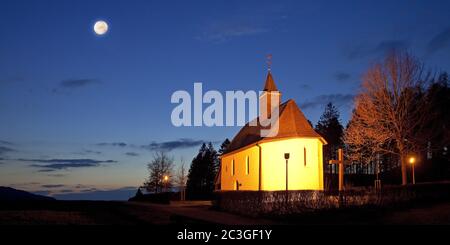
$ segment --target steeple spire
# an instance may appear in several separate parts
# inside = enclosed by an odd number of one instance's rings
[[[263,91],[271,92],[276,91],[278,92],[278,90],[276,86],[271,73],[269,69],[267,76],[265,84]]]
[[[271,92],[275,91],[279,91],[278,90],[276,86],[271,73],[272,59],[272,54],[269,54],[265,57],[267,58],[266,62],[268,67],[268,72],[265,84],[263,91]]]

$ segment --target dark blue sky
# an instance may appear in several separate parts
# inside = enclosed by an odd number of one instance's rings
[[[352,97],[357,91],[362,73],[371,64],[392,48],[409,50],[434,71],[450,71],[450,1],[444,1],[155,1],[46,1],[2,0],[0,6],[0,184],[47,193],[68,193],[72,191],[106,190],[140,185],[147,175],[145,164],[151,159],[153,149],[168,149],[179,163],[181,156],[189,164],[202,140],[219,142],[227,137],[232,138],[239,128],[176,128],[171,125],[170,115],[174,105],[170,103],[170,94],[179,89],[192,91],[194,82],[203,82],[204,90],[257,90],[262,88],[267,70],[264,56],[273,54],[273,75],[284,99],[294,98],[313,124],[317,121],[326,103],[331,101],[338,105],[344,124],[348,120]],[[107,35],[99,37],[94,34],[92,26],[99,19],[106,20],[111,27]]]

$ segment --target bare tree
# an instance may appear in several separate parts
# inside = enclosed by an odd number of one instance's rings
[[[152,161],[147,165],[149,172],[149,176],[148,180],[144,183],[144,187],[148,190],[147,191],[156,193],[169,190],[172,186],[173,180],[172,181],[173,161],[173,157],[168,156],[165,152],[161,151],[155,153]]]
[[[185,162],[183,157],[181,157],[180,162],[181,164],[178,169],[176,175],[175,183],[178,187],[183,188],[186,186],[187,178],[187,172],[185,166]]]
[[[176,174],[176,178],[175,182],[180,192],[180,200],[183,201],[186,199],[186,190],[187,176],[187,172],[185,168],[185,162],[183,157],[182,156],[180,160],[181,164],[178,169]]]
[[[422,66],[414,57],[407,53],[392,52],[385,58],[384,62],[373,65],[366,73],[363,78],[362,88],[360,92],[355,98],[355,109],[343,139],[350,149],[350,157],[354,160],[360,160],[364,158],[369,162],[374,160],[377,154],[388,153],[397,155],[401,161],[402,185],[407,184],[407,156],[417,148],[416,132],[421,131],[420,127],[425,124],[425,120],[429,119],[425,110],[425,103],[420,95],[423,83]]]

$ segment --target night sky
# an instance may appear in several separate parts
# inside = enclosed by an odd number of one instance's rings
[[[141,185],[147,175],[146,165],[156,150],[168,150],[178,164],[182,157],[188,165],[203,141],[213,142],[216,146],[226,138],[232,138],[239,128],[235,127],[173,127],[169,116],[175,105],[170,103],[171,94],[178,90],[193,91],[193,82],[203,82],[203,90],[261,90],[267,73],[266,54],[273,54],[272,73],[284,100],[291,98],[295,100],[308,118],[315,124],[323,111],[324,104],[331,101],[337,105],[345,126],[352,107],[352,99],[358,88],[365,69],[391,49],[407,49],[423,61],[433,72],[450,71],[450,1],[444,1],[221,1],[47,1],[1,0],[0,8],[0,186],[9,186],[44,194],[66,194],[58,198],[68,198],[75,193],[88,193],[94,198],[103,198],[105,193],[94,191],[113,190],[111,195],[132,190]],[[92,27],[97,20],[105,20],[111,27],[105,36],[97,36]]]

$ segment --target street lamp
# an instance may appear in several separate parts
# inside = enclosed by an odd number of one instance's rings
[[[412,181],[414,185],[415,183],[415,174],[414,169],[415,169],[414,165],[416,161],[415,157],[410,157],[409,160],[410,165],[411,163],[412,171]]]
[[[167,192],[167,185],[169,178],[166,174],[163,178],[164,185],[165,189],[165,192]]]
[[[284,157],[286,161],[286,170],[285,168],[286,172],[286,191],[288,191],[288,161],[290,157],[290,154],[289,153],[285,153],[284,156]]]
[[[286,167],[285,172],[286,170],[286,195],[285,199],[287,205],[288,202],[288,194],[289,196],[288,191],[288,161],[290,157],[290,154],[289,153],[285,153],[284,156],[284,157],[286,161]]]

